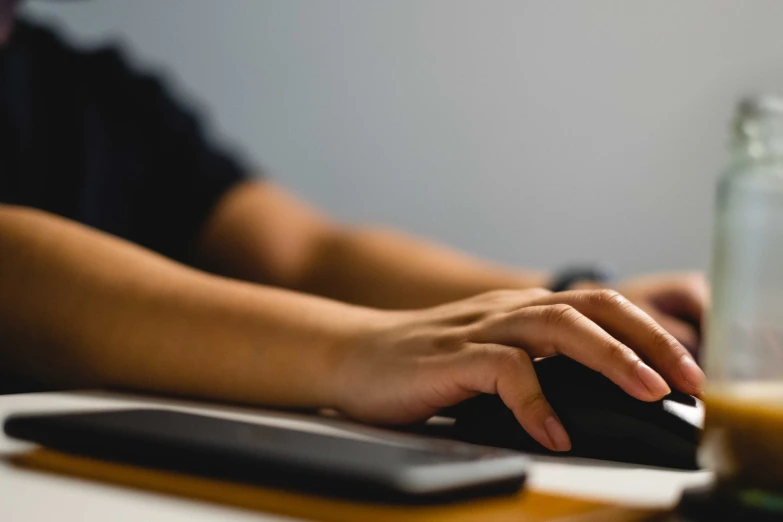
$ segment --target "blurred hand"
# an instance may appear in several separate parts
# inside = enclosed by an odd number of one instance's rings
[[[699,393],[704,376],[684,347],[639,308],[613,290],[588,290],[553,293],[543,289],[493,291],[468,299],[428,309],[402,312],[383,312],[342,351],[333,379],[336,407],[356,419],[379,423],[408,423],[423,420],[441,410],[480,393],[498,394],[523,426],[539,443],[553,450],[566,450],[571,447],[568,435],[541,391],[531,362],[534,358],[564,354],[605,375],[632,396],[645,401],[658,400],[671,391],[666,382],[687,393]]]
[[[614,287],[625,297],[647,313],[697,357],[700,349],[702,317],[709,303],[709,287],[703,275],[699,273],[663,273],[629,279]]]

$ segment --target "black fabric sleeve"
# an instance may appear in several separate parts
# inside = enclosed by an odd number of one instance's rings
[[[121,183],[109,192],[117,193],[123,207],[123,236],[170,257],[188,263],[193,261],[194,246],[205,223],[218,201],[232,186],[251,177],[251,169],[245,161],[208,138],[195,111],[176,99],[158,77],[133,72],[117,50],[103,50],[92,55],[90,73],[102,75],[91,83],[98,88],[91,98],[97,100],[96,117],[102,121],[104,134],[95,140],[111,140],[100,145],[122,159],[119,164],[112,158],[113,171],[110,184]]]

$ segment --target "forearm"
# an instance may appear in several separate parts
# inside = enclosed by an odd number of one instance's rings
[[[443,303],[475,295],[492,289],[544,287],[550,282],[548,276],[540,272],[511,269],[490,263],[442,246],[420,240],[388,229],[372,228],[343,228],[333,232],[328,238],[323,240],[315,255],[316,261],[309,264],[311,268],[301,280],[300,289],[351,302],[383,308],[419,308]]]
[[[328,376],[339,348],[356,326],[374,312],[330,301],[209,275],[182,266],[129,243],[44,213],[13,207],[0,207],[0,359],[5,370],[48,383],[73,386],[116,386],[237,401],[296,406],[330,406]]]
[[[549,281],[544,274],[500,267],[445,248],[384,229],[346,227],[334,222],[270,182],[250,182],[235,187],[225,196],[213,213],[202,235],[199,251],[203,261],[210,269],[238,278],[300,290],[354,303],[382,308],[417,308],[444,303],[497,288],[526,288],[546,285]]]

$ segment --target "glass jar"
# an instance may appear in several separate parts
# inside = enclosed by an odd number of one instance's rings
[[[705,431],[700,451],[700,462],[717,473],[719,483],[753,494],[752,498],[783,507],[783,500],[776,493],[783,493],[783,100],[771,96],[744,100],[739,104],[733,125],[732,158],[718,185],[711,275],[712,305],[707,321],[705,369],[708,379],[705,395],[706,412]]]

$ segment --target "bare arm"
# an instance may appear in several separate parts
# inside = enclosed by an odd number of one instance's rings
[[[531,435],[548,448],[562,451],[570,447],[568,436],[540,390],[531,363],[532,358],[562,353],[599,371],[640,400],[656,400],[669,391],[666,381],[639,358],[641,354],[672,383],[684,391],[700,392],[703,376],[684,349],[647,316],[614,292],[603,290],[552,294],[543,289],[495,292],[433,308],[406,312],[384,312],[215,276],[183,266],[121,240],[41,211],[0,205],[0,371],[58,385],[122,387],[276,406],[332,407],[363,420],[388,423],[416,422],[478,393],[498,393]],[[615,330],[627,345],[606,332]]]
[[[413,309],[445,303],[496,289],[523,289],[548,286],[551,278],[543,272],[504,267],[385,228],[347,227],[336,224],[281,189],[266,181],[237,186],[223,198],[203,234],[201,252],[217,271],[240,278],[275,284],[358,304],[389,309]],[[700,320],[708,299],[708,289],[703,277],[697,273],[673,273],[634,278],[617,283],[614,287],[657,321],[687,347],[696,353],[700,342]],[[599,285],[581,284],[580,288],[597,288]]]
[[[217,208],[203,235],[201,250],[210,265],[220,272],[240,278],[283,286],[363,305],[392,309],[421,308],[473,296],[492,289],[546,287],[549,277],[544,273],[501,267],[442,246],[420,240],[386,228],[340,226],[268,181],[243,184],[229,192]]]
[[[210,275],[182,266],[127,242],[46,213],[22,208],[0,206],[0,367],[7,372],[55,385],[124,387],[249,402],[301,406],[329,406],[332,400],[327,383],[335,346],[341,343],[371,311],[322,299]]]

